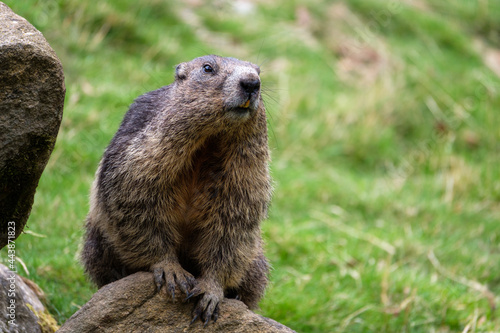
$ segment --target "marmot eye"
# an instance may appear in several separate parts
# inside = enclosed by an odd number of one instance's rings
[[[214,71],[212,67],[209,65],[207,64],[203,66],[203,71],[206,73],[212,73]]]

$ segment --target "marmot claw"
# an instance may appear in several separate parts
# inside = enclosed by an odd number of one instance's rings
[[[210,320],[213,320],[214,324],[217,320],[219,315],[219,304],[222,299],[218,296],[214,294],[205,293],[199,301],[195,307],[193,311],[193,318],[190,324],[192,324],[199,318],[203,323],[205,327],[209,324]]]
[[[191,291],[196,285],[196,279],[189,273],[182,268],[179,264],[169,263],[163,263],[163,262],[153,266],[153,272],[155,283],[157,287],[158,292],[160,291],[163,285],[166,285],[166,290],[171,296],[175,302],[175,292],[176,286],[184,293],[189,297],[192,293]]]

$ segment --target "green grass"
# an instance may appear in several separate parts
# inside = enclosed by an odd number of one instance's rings
[[[17,241],[17,256],[25,263],[30,275],[19,266],[21,273],[38,283],[48,296],[50,310],[62,324],[96,292],[84,276],[77,257],[92,179],[101,155],[134,97],[172,82],[174,64],[208,53],[239,57],[261,64],[269,119],[275,193],[269,218],[263,225],[268,257],[274,267],[266,296],[261,303],[261,313],[301,332],[500,332],[500,203],[500,79],[484,62],[491,50],[500,49],[500,5],[494,1],[406,1],[356,0],[331,3],[325,0],[257,2],[250,13],[237,13],[228,1],[196,6],[179,2],[115,0],[106,2],[7,0],[8,5],[42,31],[61,59],[65,68],[67,92],[63,122],[57,144],[39,185],[27,231]]]

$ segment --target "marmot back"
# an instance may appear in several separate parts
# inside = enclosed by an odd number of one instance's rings
[[[260,92],[259,67],[248,62],[211,55],[198,58],[177,66],[175,80],[172,84],[141,96],[132,104],[115,136],[106,150],[98,168],[91,195],[90,211],[87,218],[85,241],[82,253],[82,261],[89,276],[99,287],[141,270],[152,271],[159,291],[163,284],[173,297],[176,286],[189,297],[199,297],[192,316],[207,322],[211,319],[216,320],[218,315],[218,305],[224,296],[242,299],[250,308],[255,308],[267,284],[268,264],[263,254],[260,227],[260,222],[266,217],[271,195],[271,183],[268,170],[269,155],[267,141],[266,113]]]

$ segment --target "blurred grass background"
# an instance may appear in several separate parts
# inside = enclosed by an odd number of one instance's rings
[[[276,187],[269,219],[263,225],[268,257],[274,268],[267,293],[261,304],[261,313],[301,332],[499,332],[500,258],[500,79],[500,5],[498,1],[425,0],[273,1],[206,1],[116,0],[104,1],[6,0],[6,4],[41,30],[64,64],[67,92],[63,122],[53,154],[40,182],[26,233],[17,240],[17,256],[27,269],[18,266],[21,273],[38,283],[47,294],[50,310],[62,324],[96,292],[86,279],[76,257],[88,208],[88,192],[99,160],[132,100],[142,93],[173,82],[173,65],[209,53],[241,58],[261,65],[269,119],[272,172]]]

